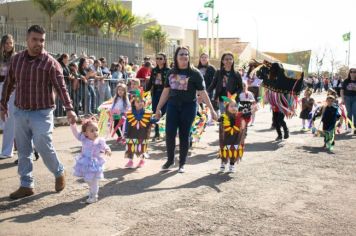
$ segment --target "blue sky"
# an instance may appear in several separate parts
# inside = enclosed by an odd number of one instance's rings
[[[351,32],[351,64],[356,64],[356,47],[354,46],[356,41],[356,2],[351,0],[325,1],[301,0],[270,0],[266,1],[260,0],[249,1],[233,0],[215,0],[215,14],[219,12],[220,18],[219,37],[239,37],[243,41],[251,42],[252,46],[256,47],[258,42],[258,49],[264,51],[287,52],[312,49],[314,53],[322,53],[326,48],[329,56],[331,51],[334,53],[337,60],[344,63],[346,56],[346,50],[348,50],[348,43],[343,42],[342,35],[347,32]],[[181,0],[177,1],[169,0],[133,0],[133,10],[136,15],[144,15],[149,14],[163,24],[176,25],[194,29],[198,28],[201,37],[206,37],[206,23],[197,21],[197,13],[208,11],[203,7],[205,0]],[[329,68],[328,57],[326,58],[325,69]]]

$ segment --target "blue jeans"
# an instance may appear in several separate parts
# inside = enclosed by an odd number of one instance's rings
[[[15,107],[14,115],[15,123],[15,136],[18,153],[18,172],[21,177],[21,186],[32,188],[34,187],[34,181],[32,173],[33,167],[33,161],[31,156],[33,152],[32,143],[32,139],[36,149],[39,153],[48,169],[53,173],[56,178],[62,175],[64,171],[64,166],[60,163],[55,150],[52,144],[53,118],[53,109],[33,110],[23,110]]]
[[[87,106],[88,113],[96,113],[97,105],[97,96],[95,86],[93,84],[89,84],[91,85],[88,85],[88,95],[87,100],[88,108]]]
[[[167,148],[168,162],[173,163],[174,161],[174,152],[175,152],[177,129],[179,129],[179,165],[182,166],[185,164],[188,153],[189,145],[189,139],[191,127],[195,117],[197,113],[197,102],[184,103],[171,101],[168,101],[167,105],[166,124],[166,144]]]
[[[350,120],[354,122],[353,123],[356,127],[356,96],[344,96],[345,104],[347,112],[347,115]]]
[[[13,151],[15,134],[15,128],[14,115],[13,115],[15,107],[14,105],[15,95],[15,90],[11,95],[9,100],[8,103],[8,116],[5,122],[4,121],[3,132],[3,138],[1,154],[5,156],[11,156],[13,155]]]

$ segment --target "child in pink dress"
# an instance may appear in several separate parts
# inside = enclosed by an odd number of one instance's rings
[[[82,142],[82,149],[80,154],[76,158],[76,163],[74,167],[74,175],[78,177],[83,177],[85,181],[89,187],[89,196],[85,203],[89,203],[88,204],[96,202],[98,200],[99,180],[104,178],[103,173],[104,165],[105,161],[102,155],[105,154],[111,156],[111,151],[104,138],[98,137],[98,128],[97,121],[93,119],[87,119],[82,122],[82,129],[79,133],[75,124],[71,125],[72,132],[77,139]]]

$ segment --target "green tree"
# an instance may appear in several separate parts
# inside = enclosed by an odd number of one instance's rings
[[[108,1],[102,0],[83,0],[73,9],[74,15],[72,23],[74,27],[83,32],[89,32],[95,35],[99,35],[100,30],[107,21],[107,13]]]
[[[143,35],[144,40],[151,45],[154,50],[156,54],[161,51],[165,48],[167,43],[168,35],[162,28],[160,25],[153,25],[144,30]]]
[[[110,32],[111,27],[113,28],[115,33],[118,38],[121,34],[128,31],[135,25],[136,21],[136,17],[128,10],[123,7],[120,2],[109,2],[107,10],[106,19],[108,26],[108,32]]]
[[[51,31],[53,27],[52,20],[54,15],[70,1],[68,0],[32,0],[35,4],[36,5],[49,17],[49,31]]]

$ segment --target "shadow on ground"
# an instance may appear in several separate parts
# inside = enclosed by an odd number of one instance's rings
[[[128,169],[116,169],[105,172],[106,179],[114,178],[116,179],[106,184],[100,188],[100,199],[113,196],[123,196],[141,194],[147,192],[153,192],[174,190],[188,188],[194,189],[202,186],[206,186],[211,188],[220,193],[219,185],[233,178],[227,174],[210,174],[186,184],[170,188],[152,188],[166,179],[171,177],[177,174],[177,171],[160,172],[143,178],[144,179],[137,179],[124,181],[124,176],[131,173],[136,170]],[[0,222],[9,220],[20,223],[26,223],[36,221],[46,217],[51,217],[59,215],[68,216],[78,211],[87,206],[84,202],[86,197],[84,197],[68,202],[62,202],[56,205],[45,208],[37,212],[25,214],[7,218],[0,219]],[[10,203],[2,207],[7,209],[23,205],[51,194],[54,192],[45,192]],[[2,198],[0,201],[3,201],[8,198]]]

